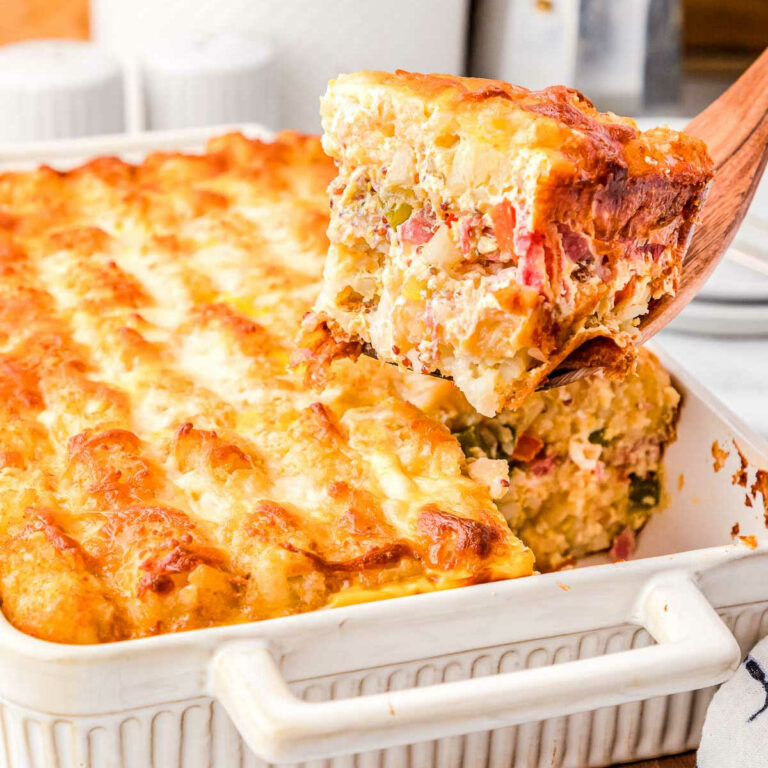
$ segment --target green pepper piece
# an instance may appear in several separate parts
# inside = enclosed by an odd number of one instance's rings
[[[470,456],[473,448],[478,447],[478,440],[476,426],[472,426],[462,431],[455,434],[465,455]]]
[[[629,500],[632,505],[641,509],[649,509],[659,504],[660,496],[660,484],[659,479],[656,473],[651,473],[646,477],[640,477],[633,474],[630,475]]]
[[[608,444],[608,442],[605,438],[605,427],[598,429],[593,431],[589,434],[588,439],[590,443],[599,445],[604,446]]]
[[[508,459],[510,454],[514,447],[515,433],[513,427],[498,424],[491,422],[481,422],[455,433],[465,455],[470,458]]]

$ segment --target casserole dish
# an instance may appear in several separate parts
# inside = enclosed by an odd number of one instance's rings
[[[766,544],[729,540],[735,522],[746,537],[764,530],[761,506],[744,507],[744,488],[729,482],[738,461],[734,448],[723,473],[712,471],[711,443],[729,447],[734,438],[751,467],[768,465],[768,446],[662,355],[685,399],[677,441],[666,454],[671,506],[652,519],[641,537],[636,560],[587,568],[233,626],[85,647],[58,645],[25,636],[0,618],[0,766],[231,766],[332,758],[331,765],[595,766],[682,750],[695,744],[712,686],[726,678],[739,662],[740,648],[753,643],[765,628],[768,604]],[[7,157],[14,165],[56,159],[57,164],[107,152],[143,152],[159,145],[192,148],[213,130],[102,143],[78,142],[68,148],[40,148],[38,155]]]

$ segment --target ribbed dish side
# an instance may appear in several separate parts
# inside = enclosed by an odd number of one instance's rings
[[[308,768],[551,768],[598,768],[620,762],[685,751],[697,745],[707,707],[715,689],[710,688],[497,730],[304,764]],[[224,768],[268,768],[248,751],[222,707],[206,698],[166,704],[158,707],[95,717],[64,719],[32,712],[4,702],[0,709],[0,768]],[[475,651],[364,671],[298,682],[291,687],[306,701],[320,701],[482,676],[622,651],[650,643],[646,631],[631,627],[621,627]],[[768,632],[768,602],[726,609],[719,612],[745,651]]]

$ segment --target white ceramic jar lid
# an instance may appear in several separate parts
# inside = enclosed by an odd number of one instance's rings
[[[265,41],[228,34],[210,34],[187,39],[166,40],[161,45],[145,50],[141,63],[147,127],[153,129],[167,129],[228,123],[257,122],[273,127],[277,124],[274,58],[271,45]]]
[[[0,47],[0,141],[32,141],[121,132],[124,128],[123,79],[120,63],[91,43],[67,40],[36,40]]]

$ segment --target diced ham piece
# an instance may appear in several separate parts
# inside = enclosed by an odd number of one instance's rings
[[[664,244],[658,243],[649,243],[643,246],[639,247],[642,252],[650,254],[653,261],[657,261],[663,252],[665,248]]]
[[[418,245],[422,245],[429,242],[437,228],[437,223],[433,214],[425,212],[425,209],[422,209],[411,215],[409,219],[400,226],[399,231],[400,238],[403,242]]]
[[[572,261],[577,264],[588,264],[594,261],[595,255],[590,248],[590,243],[588,238],[581,233],[575,232],[564,226],[559,225],[558,229],[560,234],[563,252]]]
[[[549,475],[554,469],[556,462],[555,458],[551,456],[546,456],[533,460],[528,466],[528,468],[532,474],[538,477]]]
[[[521,259],[519,263],[520,267],[521,281],[523,285],[534,288],[542,293],[545,284],[544,277],[545,272],[538,260],[528,255]]]
[[[561,224],[558,228],[561,240],[563,253],[574,263],[583,266],[591,267],[595,274],[602,280],[607,282],[612,279],[611,271],[606,262],[605,257],[594,252],[591,241],[584,233],[576,232]]]
[[[597,277],[604,282],[610,282],[613,278],[613,273],[605,257],[603,256],[598,256],[596,266]]]
[[[467,257],[471,256],[472,246],[472,238],[476,230],[483,226],[483,220],[481,216],[477,215],[463,219],[459,227],[459,244],[463,254]]]
[[[511,458],[516,461],[529,462],[535,458],[544,446],[543,441],[536,436],[526,432],[519,439],[515,445]]]
[[[664,251],[666,247],[663,243],[649,243],[642,245],[638,245],[637,243],[624,238],[621,242],[627,247],[627,256],[631,259],[637,261],[643,261],[648,254],[654,262],[658,260]]]
[[[634,553],[636,540],[635,533],[631,528],[625,528],[614,540],[609,554],[612,561],[615,562],[627,560]]]
[[[509,200],[504,200],[495,206],[489,211],[492,222],[497,243],[500,251],[509,259],[513,258],[515,251],[515,238],[516,212]]]
[[[518,263],[520,282],[525,285],[543,292],[547,281],[546,258],[542,235],[538,233],[533,233],[525,229],[519,229],[515,239],[515,250],[520,256]]]

